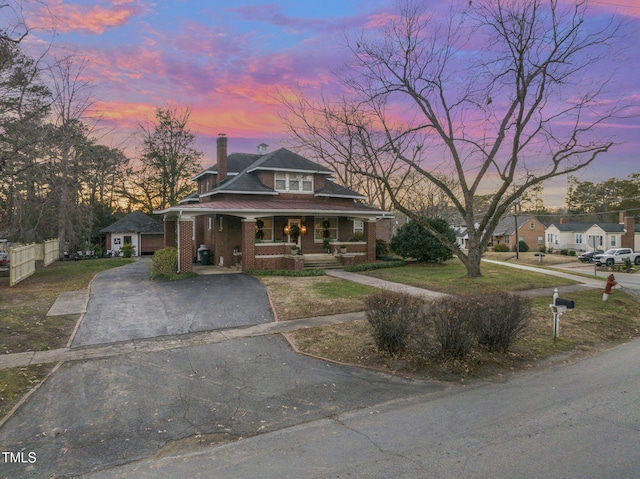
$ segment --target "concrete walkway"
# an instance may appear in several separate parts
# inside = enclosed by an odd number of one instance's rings
[[[330,276],[358,283],[374,287],[385,290],[396,292],[405,293],[430,299],[438,299],[436,298],[447,296],[447,294],[428,290],[404,284],[396,283],[355,273],[346,272],[342,270],[327,270],[326,274]]]

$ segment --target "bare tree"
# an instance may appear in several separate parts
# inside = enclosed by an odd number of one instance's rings
[[[139,130],[142,140],[142,156],[140,160],[141,167],[131,173],[136,179],[136,187],[130,199],[141,205],[150,212],[176,204],[195,190],[191,178],[201,170],[200,160],[203,153],[194,148],[195,136],[188,128],[190,113],[188,108],[182,110],[167,108],[156,108],[155,122],[145,125],[139,124]]]
[[[77,247],[82,240],[89,240],[91,231],[90,216],[80,205],[82,169],[86,154],[91,143],[88,138],[89,128],[83,120],[88,110],[93,103],[91,82],[84,75],[86,61],[69,56],[55,62],[51,69],[53,97],[52,109],[55,116],[54,122],[51,126],[48,153],[48,161],[51,167],[51,182],[56,200],[56,217],[61,249]]]
[[[331,115],[331,121],[342,122],[342,128],[360,142],[357,155],[342,155],[338,159],[350,173],[374,179],[383,185],[395,208],[423,225],[452,250],[465,265],[469,277],[481,276],[480,261],[499,220],[523,193],[548,179],[581,170],[614,145],[613,139],[598,137],[598,128],[606,120],[620,114],[623,108],[615,101],[602,102],[609,79],[600,77],[594,67],[614,53],[613,47],[621,28],[613,19],[605,25],[588,23],[586,0],[564,8],[555,0],[475,0],[463,3],[446,18],[426,13],[421,2],[405,3],[390,21],[373,33],[363,33],[355,40],[347,40],[353,59],[339,77],[353,95],[344,103],[353,105],[354,116]],[[445,237],[434,230],[406,203],[398,186],[417,175],[443,192],[468,225],[468,252],[461,251]],[[325,108],[302,111],[298,107],[293,123],[302,124],[322,120]],[[493,194],[485,210],[479,212],[474,198],[488,191]],[[455,184],[442,180],[454,174]],[[336,112],[336,108],[329,104],[325,111]],[[327,138],[315,137],[318,142],[327,143]]]

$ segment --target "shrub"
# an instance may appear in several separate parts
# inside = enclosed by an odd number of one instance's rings
[[[394,355],[405,348],[413,325],[422,314],[423,300],[407,294],[388,291],[381,291],[367,297],[365,301],[365,312],[371,332],[378,350],[390,355]]]
[[[528,252],[530,248],[529,247],[525,241],[521,240],[520,240],[518,244],[519,251],[522,252]]]
[[[135,246],[131,243],[126,243],[121,246],[120,250],[122,254],[125,258],[129,258],[135,255]]]
[[[494,252],[507,252],[509,251],[509,247],[505,244],[498,244],[493,247]]]
[[[388,242],[384,240],[380,239],[376,239],[376,257],[377,259],[381,259],[388,255],[389,251],[390,251]]]
[[[569,254],[569,253],[568,249],[561,249],[560,252],[561,255],[565,255],[565,256]]]
[[[540,246],[539,248],[539,252],[544,253],[548,252],[547,251],[547,250],[546,246]]]
[[[433,325],[435,340],[439,344],[442,355],[446,358],[465,358],[472,350],[476,343],[475,332],[473,326],[473,319],[476,313],[474,301],[469,301],[469,297],[462,296],[458,297],[448,296],[436,300],[428,312],[428,316]]]
[[[402,260],[395,260],[382,263],[364,263],[356,265],[349,266],[345,266],[344,270],[348,272],[359,272],[387,268],[406,266],[406,262]]]
[[[568,255],[571,256],[576,256],[576,252],[572,250],[568,252]]]
[[[325,270],[320,268],[308,268],[310,269],[296,270],[263,270],[251,269],[244,272],[250,274],[254,276],[274,276],[297,277],[302,277],[321,276],[326,274]]]
[[[416,221],[411,221],[398,229],[391,241],[390,246],[393,251],[404,258],[414,258],[419,261],[424,262],[444,262],[454,257],[453,252],[426,230],[421,224]],[[455,234],[453,230],[446,221],[440,218],[434,218],[432,219],[424,219],[424,222],[447,238],[451,243],[455,243],[456,239]]]
[[[176,275],[178,264],[178,252],[176,247],[166,247],[156,251],[152,257],[151,274],[151,278],[167,278]]]
[[[491,351],[499,351],[506,352],[518,338],[528,325],[531,311],[530,300],[522,296],[510,293],[493,293],[491,294],[478,294],[467,297],[476,310],[473,319],[475,333],[478,343],[484,346]]]

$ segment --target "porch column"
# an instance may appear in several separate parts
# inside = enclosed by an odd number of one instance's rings
[[[176,220],[164,220],[164,247],[177,247],[176,238]]]
[[[376,258],[376,237],[377,239],[376,230],[377,223],[375,219],[369,219],[365,224],[365,236],[367,243],[367,262],[375,262]]]
[[[192,220],[180,220],[179,223],[178,243],[179,265],[179,273],[192,272],[192,266],[194,254],[193,229],[193,224]]]
[[[241,245],[242,258],[241,261],[243,271],[255,268],[256,264],[255,257],[255,228],[256,222],[255,218],[242,218]]]

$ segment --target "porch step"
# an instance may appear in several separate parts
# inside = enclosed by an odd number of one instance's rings
[[[315,268],[328,269],[343,269],[341,264],[336,257],[330,254],[309,254],[304,256],[304,268],[307,269]]]

